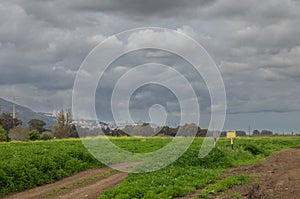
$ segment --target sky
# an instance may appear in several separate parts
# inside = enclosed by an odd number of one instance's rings
[[[72,93],[76,75],[86,57],[99,43],[108,39],[112,35],[131,29],[145,27],[160,27],[175,30],[189,36],[203,46],[218,68],[225,86],[227,111],[224,129],[239,129],[248,131],[249,124],[254,129],[268,129],[278,132],[300,132],[300,36],[300,2],[295,0],[240,1],[236,0],[171,0],[149,1],[125,0],[75,0],[71,1],[51,0],[40,1],[36,0],[1,0],[0,5],[0,97],[10,100],[13,96],[17,96],[17,102],[39,112],[48,112],[72,106]],[[126,72],[138,65],[152,62],[165,64],[179,71],[191,84],[197,96],[201,114],[201,125],[204,129],[208,125],[212,104],[206,83],[201,75],[197,74],[191,65],[181,58],[171,53],[161,50],[146,49],[128,53],[115,60],[105,72],[102,82],[98,85],[95,99],[97,114],[101,120],[110,121],[113,115],[110,109],[111,96],[115,84]],[[169,89],[160,85],[142,85],[131,96],[129,106],[135,120],[149,120],[148,110],[156,104],[155,112],[168,114],[168,124],[175,125],[179,123],[178,118],[180,109],[177,96]],[[155,33],[145,30],[130,35],[126,44],[119,37],[114,44],[114,49],[125,49],[129,46],[134,46],[144,42],[158,42],[165,46],[173,46],[186,52],[190,50],[187,43],[168,40],[172,35],[160,41],[162,33]],[[150,71],[139,72],[138,78],[154,77],[158,75]],[[174,79],[172,84],[183,90]],[[167,78],[170,71],[163,71]],[[127,89],[124,83],[122,92]]]

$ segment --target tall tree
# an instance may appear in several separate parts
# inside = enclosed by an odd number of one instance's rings
[[[55,133],[54,131],[54,136],[58,138],[65,138],[70,136],[71,125],[71,109],[66,109],[66,114],[62,108],[62,110],[58,112],[57,117],[57,123],[53,126]]]
[[[1,118],[0,122],[1,121],[0,125],[5,129],[5,131],[9,132],[9,130],[17,126],[22,125],[22,121],[17,118],[13,119],[13,116],[11,114],[7,113],[3,113],[1,114]]]
[[[40,133],[43,133],[41,132],[45,131],[44,126],[47,124],[43,121],[38,119],[33,119],[28,122],[29,126],[29,129],[32,130],[36,130]]]

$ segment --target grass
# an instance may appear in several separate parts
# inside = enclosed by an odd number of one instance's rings
[[[218,193],[226,190],[236,185],[240,185],[245,184],[249,182],[250,176],[247,174],[239,174],[241,175],[236,175],[230,176],[226,178],[221,180],[217,180],[214,184],[207,186],[204,190],[203,189],[199,195],[200,198],[209,198],[209,195],[212,194],[214,195]]]
[[[101,177],[103,177],[111,175],[118,173],[120,172],[116,170],[110,170],[110,171],[99,173],[98,175],[94,176],[91,177],[83,180],[81,180],[75,183],[78,185],[80,185],[88,183],[97,179]]]
[[[234,193],[233,194],[232,192],[231,197],[235,199],[239,199],[243,197],[242,196],[240,193],[236,192]]]
[[[45,198],[50,197],[57,194],[62,191],[65,190],[66,190],[70,189],[74,187],[74,185],[68,185],[66,186],[62,186],[56,189],[54,189],[42,196],[42,198]]]

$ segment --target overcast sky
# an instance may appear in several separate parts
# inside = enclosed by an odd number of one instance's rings
[[[1,0],[0,5],[0,97],[10,99],[14,96],[18,96],[18,103],[29,107],[36,111],[47,112],[72,106],[72,91],[76,74],[83,60],[96,45],[110,36],[128,29],[153,26],[174,29],[192,37],[205,48],[219,68],[224,81],[227,97],[227,116],[224,129],[239,129],[248,130],[248,124],[253,129],[269,129],[278,132],[300,132],[300,27],[300,2],[296,0],[255,0],[249,1],[227,0],[171,0],[149,1],[127,0],[75,0],[71,1],[51,0],[40,1],[36,0]],[[203,126],[207,125],[210,111],[210,103],[209,94],[202,79],[195,74],[189,65],[181,59],[167,52],[146,50],[139,52],[134,52],[115,61],[105,75],[107,85],[98,86],[96,98],[99,117],[104,120],[111,120],[111,113],[108,109],[113,85],[125,71],[136,65],[154,61],[171,66],[182,72],[195,88],[203,118]],[[144,112],[154,104],[162,104],[170,115],[176,115],[179,110],[175,95],[166,88],[155,85],[147,85],[136,91],[132,97],[130,104],[136,119],[148,119]],[[141,34],[135,41],[151,38],[151,34]],[[169,123],[176,123],[177,119],[172,118]],[[183,49],[187,47],[182,43],[178,47]]]

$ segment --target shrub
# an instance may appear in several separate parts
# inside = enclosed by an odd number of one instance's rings
[[[9,131],[9,136],[11,140],[27,141],[28,140],[28,136],[29,130],[28,128],[25,128],[21,126],[18,126],[14,128]]]
[[[4,130],[2,126],[0,126],[0,142],[9,141],[9,138],[6,131]]]
[[[48,131],[44,132],[43,132],[40,137],[42,140],[50,140],[54,138],[54,136],[52,132],[46,132]]]
[[[245,146],[244,150],[248,151],[254,155],[264,154],[264,150],[254,145],[250,144],[249,144]]]
[[[33,130],[29,132],[29,139],[33,141],[35,140],[39,140],[41,137],[38,131],[37,130]]]

